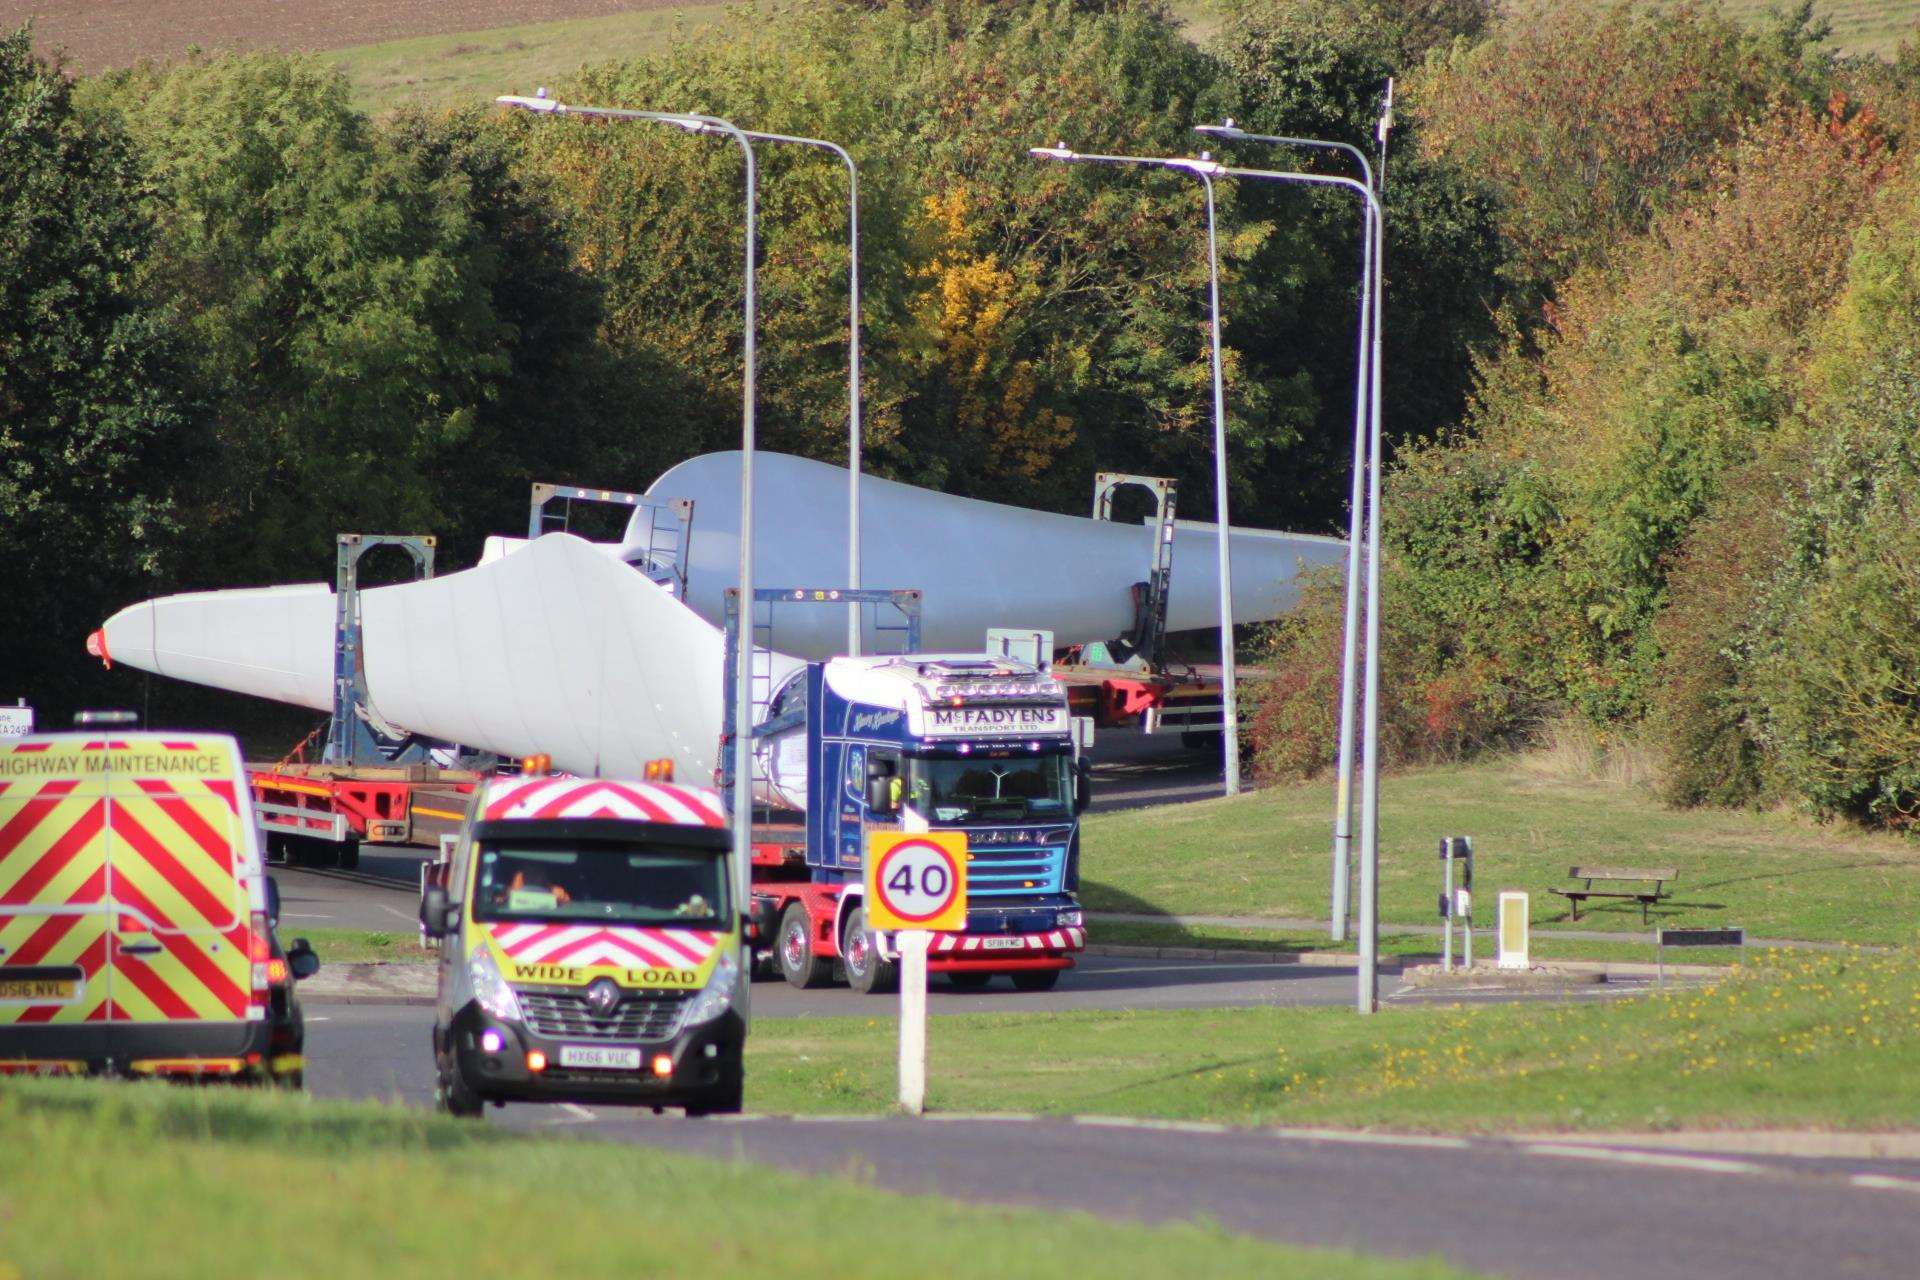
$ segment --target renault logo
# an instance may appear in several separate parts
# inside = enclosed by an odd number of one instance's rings
[[[591,1013],[598,1019],[607,1019],[613,1015],[619,1004],[621,993],[619,987],[612,980],[603,977],[594,981],[589,987],[585,997]]]

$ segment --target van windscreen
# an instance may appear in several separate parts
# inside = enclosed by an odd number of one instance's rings
[[[726,918],[728,895],[726,860],[718,853],[659,843],[580,843],[523,839],[482,843],[476,868],[473,914],[480,921],[556,920],[715,928]]]

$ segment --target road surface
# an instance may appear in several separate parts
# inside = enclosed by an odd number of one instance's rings
[[[1536,1142],[1276,1130],[1236,1131],[1217,1126],[1048,1118],[746,1118],[697,1120],[610,1108],[515,1106],[489,1112],[485,1124],[653,1146],[822,1174],[868,1168],[874,1185],[977,1202],[1070,1210],[1148,1222],[1206,1219],[1228,1230],[1285,1242],[1411,1257],[1436,1254],[1457,1265],[1519,1280],[1764,1280],[1771,1278],[1912,1280],[1920,1254],[1920,1161],[1810,1160],[1592,1148],[1557,1140]],[[431,1102],[427,1009],[313,1004],[309,1009],[309,1085],[321,1096],[375,1098],[422,1106]]]

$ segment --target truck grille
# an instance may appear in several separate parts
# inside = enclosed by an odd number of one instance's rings
[[[602,1019],[593,1015],[583,995],[521,992],[517,993],[529,1028],[540,1036],[558,1039],[624,1041],[668,1039],[676,1032],[688,995],[680,992],[646,995],[625,993],[609,1018]]]
[[[990,846],[969,847],[968,887],[971,893],[985,894],[1056,893],[1062,891],[1064,846]]]

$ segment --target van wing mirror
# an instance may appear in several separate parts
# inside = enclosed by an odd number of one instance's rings
[[[266,911],[270,926],[277,926],[280,918],[281,910],[281,895],[276,879],[267,875],[265,887]]]
[[[436,885],[428,888],[423,894],[420,912],[421,926],[429,938],[444,938],[450,930],[451,907],[447,890],[443,887]]]
[[[752,900],[750,910],[742,919],[743,935],[748,942],[758,944],[768,943],[775,936],[778,912],[777,905],[772,898],[757,897]]]
[[[321,960],[306,938],[296,938],[286,953],[286,957],[290,972],[296,980],[308,979],[321,969]]]

